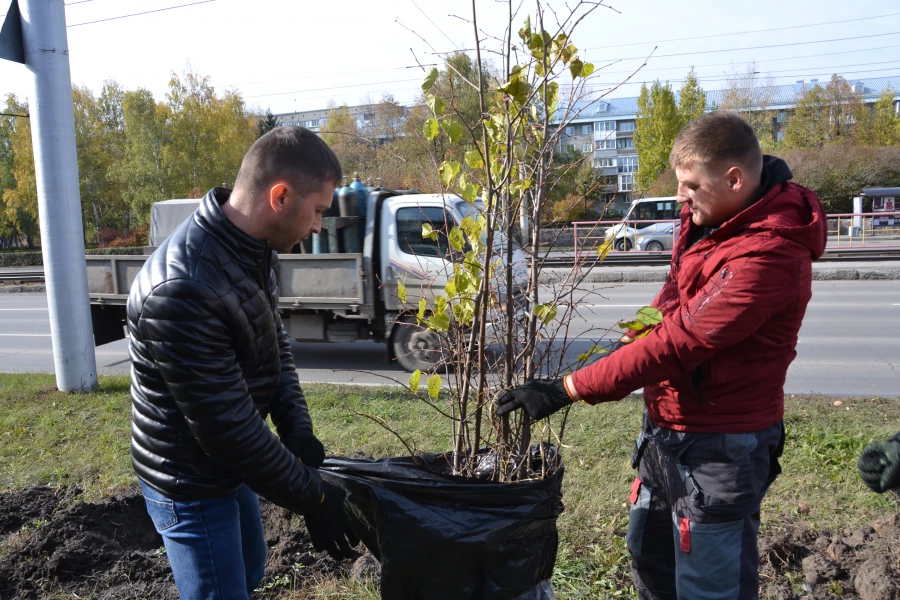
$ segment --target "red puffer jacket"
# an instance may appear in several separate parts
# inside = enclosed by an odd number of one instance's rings
[[[787,175],[759,200],[688,249],[695,227],[687,207],[681,214],[681,235],[675,247],[669,277],[653,303],[665,316],[649,335],[574,373],[571,380],[581,397],[590,403],[619,400],[642,386],[650,419],[658,425],[681,431],[728,433],[756,432],[773,425],[784,417],[783,387],[787,370],[796,355],[798,332],[811,296],[812,262],[823,254],[827,236],[826,215],[814,192],[787,181],[791,175],[782,161],[767,157],[766,168],[778,167]]]

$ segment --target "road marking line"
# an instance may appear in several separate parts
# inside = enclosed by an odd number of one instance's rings
[[[0,309],[0,311],[47,311],[50,309],[46,308],[2,308],[4,309]]]
[[[6,334],[0,333],[0,337],[51,337],[51,334]]]

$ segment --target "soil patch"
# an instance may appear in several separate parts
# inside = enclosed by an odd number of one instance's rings
[[[761,577],[760,597],[778,600],[821,600],[837,598],[867,600],[900,600],[900,513],[877,521],[858,530],[828,531],[814,532],[802,526],[788,526],[778,533],[760,539]]]
[[[80,490],[30,489],[0,494],[0,599],[22,599],[88,597],[98,600],[179,600],[160,536],[156,532],[146,512],[143,499],[138,489],[97,503],[80,501]],[[288,511],[262,500],[261,509],[269,552],[266,575],[259,598],[271,597],[286,589],[303,586],[304,581],[322,574],[340,572],[344,567],[326,556],[315,554],[301,519]]]

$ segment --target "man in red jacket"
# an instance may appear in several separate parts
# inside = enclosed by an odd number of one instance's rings
[[[669,277],[653,303],[663,314],[663,321],[642,338],[630,331],[614,353],[561,379],[533,381],[508,391],[498,399],[498,415],[522,408],[534,419],[542,418],[581,399],[590,404],[621,399],[643,386],[646,418],[631,461],[638,474],[632,487],[630,521],[627,536],[636,588],[641,599],[754,599],[758,597],[758,531],[762,498],[780,471],[778,460],[784,445],[783,387],[788,367],[795,357],[798,333],[811,294],[812,262],[823,254],[827,233],[825,213],[817,196],[809,190],[788,181],[793,175],[781,159],[763,156],[752,128],[735,113],[717,112],[704,115],[680,131],[669,158],[678,178],[678,200],[683,204],[681,234],[674,250]]]

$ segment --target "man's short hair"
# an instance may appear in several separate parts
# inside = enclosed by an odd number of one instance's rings
[[[338,185],[342,179],[342,169],[337,157],[324,141],[311,131],[303,127],[295,126],[281,126],[273,129],[261,137],[253,144],[245,155],[235,181],[235,187],[241,187],[253,195],[261,193],[279,179],[289,181],[301,197],[320,191],[327,184]]]
[[[751,174],[758,175],[762,170],[762,154],[758,140],[752,127],[738,114],[728,111],[716,111],[703,115],[683,128],[676,138],[670,156],[671,168],[710,168],[740,166]]]

